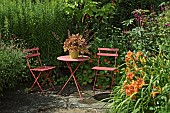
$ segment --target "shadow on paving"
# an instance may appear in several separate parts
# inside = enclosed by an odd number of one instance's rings
[[[38,88],[34,88],[34,92],[32,92],[28,94],[25,93],[24,89],[30,85],[19,85],[17,88],[13,89],[4,90],[3,96],[0,97],[0,113],[64,113],[68,112],[72,113],[71,110],[74,113],[80,113],[81,110],[82,112],[83,113],[87,113],[85,112],[92,113],[103,113],[106,108],[106,102],[100,102],[99,100],[104,99],[102,98],[110,97],[106,93],[103,95],[99,94],[94,96],[94,94],[91,89],[93,85],[90,85],[82,86],[83,92],[84,90],[83,97],[85,98],[84,100],[80,100],[77,90],[74,84],[68,84],[60,95],[57,95],[57,94],[61,88],[61,86],[56,86],[56,91],[50,90],[52,91],[46,91],[44,95],[42,93],[38,92],[39,90]],[[73,111],[74,108],[77,111]],[[65,112],[62,110],[66,110]]]

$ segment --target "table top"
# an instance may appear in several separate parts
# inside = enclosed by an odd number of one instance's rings
[[[70,56],[68,55],[64,55],[66,56],[61,56],[57,57],[57,59],[63,61],[76,62],[85,61],[90,59],[90,57],[83,55],[79,55],[79,57],[75,59],[70,58]]]

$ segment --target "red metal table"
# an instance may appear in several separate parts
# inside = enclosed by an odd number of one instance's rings
[[[66,56],[60,56],[56,59],[66,62],[67,65],[71,73],[70,77],[69,78],[62,88],[58,94],[60,94],[63,90],[72,77],[73,77],[75,83],[80,97],[82,100],[82,95],[80,91],[81,88],[79,84],[76,79],[75,75],[74,75],[77,70],[81,64],[85,61],[89,60],[90,58],[90,57],[82,55],[81,54],[78,58],[74,59],[70,58],[70,56],[68,55],[64,55]],[[77,66],[73,72],[73,70],[70,64],[72,62],[79,62]]]

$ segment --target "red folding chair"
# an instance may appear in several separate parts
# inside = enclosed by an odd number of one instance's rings
[[[40,58],[40,53],[38,52],[39,48],[30,48],[32,49],[25,50],[24,53],[26,53],[26,57],[27,65],[31,73],[31,74],[35,80],[34,81],[34,82],[31,87],[30,90],[34,87],[35,84],[37,84],[40,90],[44,93],[43,89],[42,88],[42,87],[47,80],[48,80],[53,89],[55,90],[55,88],[52,83],[52,82],[49,77],[49,76],[54,68],[57,68],[54,66],[43,66]],[[45,75],[45,79],[43,80],[41,86],[38,80],[40,77],[41,79],[41,75],[42,76]]]
[[[98,48],[98,54],[97,52],[98,61],[98,65],[93,67],[92,69],[95,70],[95,76],[93,88],[93,92],[94,91],[96,90],[95,86],[96,87],[97,78],[100,74],[99,75],[99,71],[107,71],[111,72],[111,82],[110,87],[111,89],[114,84],[114,74],[113,76],[115,69],[116,71],[116,62],[118,55],[118,53],[119,49],[117,48]],[[109,56],[110,60],[107,61],[107,59]],[[104,63],[102,63],[102,61],[104,58]],[[110,57],[114,57],[113,58],[113,61],[112,58],[111,59]]]

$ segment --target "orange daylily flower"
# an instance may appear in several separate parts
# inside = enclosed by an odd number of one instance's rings
[[[154,99],[158,93],[159,95],[159,92],[153,92],[152,90],[151,94]]]
[[[136,61],[138,61],[138,57],[137,57],[133,59]]]
[[[132,58],[126,57],[125,60],[125,62],[129,62],[131,59]]]
[[[138,78],[137,82],[140,89],[141,87],[142,89],[142,87],[145,83],[143,79],[144,78]]]
[[[132,92],[130,90],[126,89],[126,96],[131,96],[132,94]]]
[[[136,57],[138,57],[142,55],[142,53],[141,52],[137,52],[136,55]]]
[[[126,96],[131,96],[133,94],[138,92],[138,87],[137,89],[136,85],[130,84],[131,85],[127,84],[129,85],[125,85],[123,89],[125,90],[126,94]]]
[[[133,51],[132,53],[130,50],[128,51],[126,56],[129,58],[133,55]]]
[[[140,88],[143,88],[141,87],[145,84],[143,78],[140,78],[136,81],[133,80],[131,83],[132,84],[127,84],[125,80],[123,84],[124,85],[123,90],[125,90],[126,94],[126,96],[130,96],[135,93],[137,93]],[[132,99],[135,99],[135,97],[132,97]]]
[[[130,72],[128,73],[127,74],[127,78],[131,80],[132,80],[135,75],[131,72]]]

